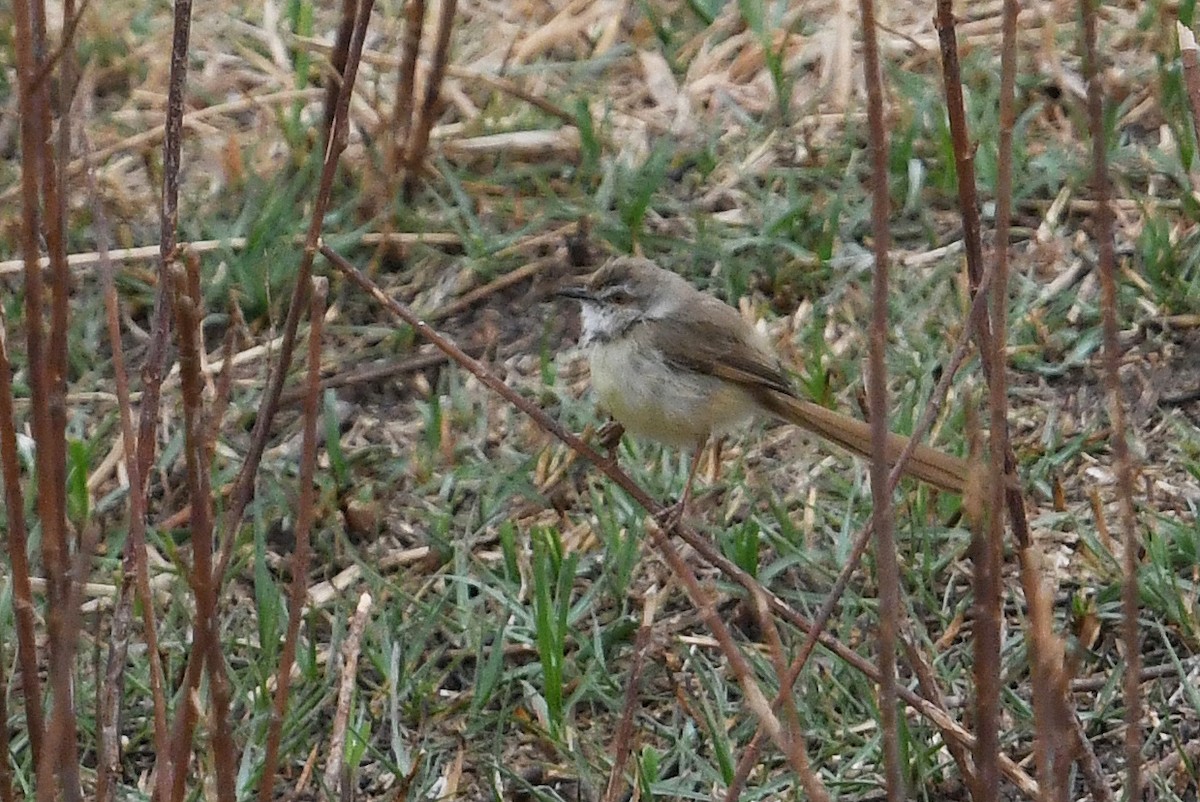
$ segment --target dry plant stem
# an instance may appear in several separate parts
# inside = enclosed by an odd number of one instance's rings
[[[1058,799],[1067,792],[1060,781],[1066,776],[1074,714],[1069,705],[1065,673],[1061,660],[1062,642],[1054,633],[1050,607],[1036,602],[1044,598],[1043,579],[1030,538],[1023,497],[1016,476],[1016,459],[1008,438],[1003,380],[1004,361],[993,356],[1003,353],[1004,340],[994,335],[985,319],[975,329],[984,374],[989,384],[993,459],[1003,459],[1003,481],[992,481],[993,501],[1003,495],[1003,503],[992,510],[995,517],[1006,511],[1017,545],[1022,586],[1030,612],[1030,623],[1027,630],[1030,643],[1033,705],[1038,736],[1035,745],[1042,791],[1045,798]],[[972,150],[964,126],[952,126],[952,142],[958,164],[970,172],[972,163],[967,156]],[[964,217],[977,213],[973,175],[960,171],[959,188]],[[966,253],[969,277],[974,276],[982,262],[982,253]],[[1009,5],[1004,12],[1010,17],[1005,23],[1011,30],[1015,24],[1016,5]],[[1007,312],[1006,300],[1002,294],[993,301],[995,309]],[[988,537],[987,550],[999,549],[998,537]],[[998,196],[998,204],[1012,204],[1010,190],[1007,196]],[[1015,72],[1015,53],[1010,51],[1008,63]],[[1011,36],[1005,45],[1010,49],[1016,47]],[[960,84],[958,75],[946,82]],[[1092,789],[1094,794],[1102,794],[1102,789]]]
[[[192,651],[201,655],[208,674],[212,704],[210,716],[218,798],[234,799],[236,760],[228,719],[230,693],[218,631],[217,606],[217,585],[212,566],[213,542],[213,509],[207,441],[207,424],[204,411],[199,298],[190,292],[195,282],[178,266],[173,266],[174,305],[180,364],[184,433],[184,448],[188,491],[191,508],[191,536],[193,564],[190,580],[196,603],[195,632]],[[178,763],[175,788],[180,788],[184,764]],[[182,751],[178,742],[174,753],[178,756]]]
[[[322,131],[327,136],[333,131],[336,112],[341,86],[341,80],[346,64],[352,36],[356,26],[357,0],[343,0],[335,42],[331,55],[332,72],[327,76],[326,83],[323,126]]]
[[[529,278],[561,262],[561,258],[557,254],[535,260],[505,274],[486,284],[466,293],[451,303],[436,310],[428,316],[428,321],[435,322],[463,312],[494,294]]]
[[[652,626],[660,599],[660,593],[657,587],[651,587],[644,596],[642,620],[636,636],[628,675],[626,679],[626,688],[621,717],[612,741],[611,747],[613,763],[602,802],[618,802],[624,791],[623,774],[630,753],[633,733],[633,717],[638,704],[642,668],[651,642]]]
[[[432,247],[457,246],[461,244],[461,238],[455,234],[444,232],[376,232],[363,233],[358,240],[363,245],[401,245],[424,244]],[[224,249],[239,250],[247,248],[247,237],[233,237],[225,240],[202,240],[177,243],[179,247],[201,254]],[[108,250],[107,258],[115,262],[129,262],[159,258],[160,246],[155,245]],[[67,258],[69,267],[74,271],[101,265],[99,252],[73,252]],[[22,272],[24,266],[24,258],[0,261],[0,276]],[[518,251],[527,242],[537,242],[537,236],[500,250],[494,255],[499,256]],[[86,164],[96,162],[96,158],[88,157],[80,161]],[[39,262],[44,267],[49,265],[49,259],[44,257]],[[295,244],[303,245],[303,237],[295,237]]]
[[[12,770],[8,759],[9,751],[9,737],[8,726],[0,727],[0,802],[14,802]],[[7,691],[9,687],[7,673],[3,667],[8,657],[0,652],[0,687],[6,690],[0,694],[0,721],[8,722]]]
[[[361,639],[373,598],[364,591],[360,596],[347,633],[342,652],[342,665],[336,710],[330,733],[329,754],[324,777],[324,791],[333,798],[350,799],[349,789],[342,785],[342,767],[345,754],[345,739],[351,699],[356,678]]]
[[[389,379],[401,374],[412,373],[425,370],[445,362],[446,355],[438,351],[434,351],[379,366],[371,366],[359,368],[330,376],[321,380],[320,391],[335,388],[374,383],[384,379]],[[305,397],[307,391],[303,386],[284,391],[279,402],[281,406],[287,406],[300,401]]]
[[[709,628],[743,691],[745,703],[800,775],[805,777],[806,759],[798,763],[795,759],[787,735],[755,679],[752,668],[734,641],[728,628],[717,612],[714,598],[702,588],[691,567],[671,542],[670,534],[680,534],[682,528],[677,521],[670,531],[656,526],[649,527],[648,532],[654,544],[681,582],[697,613]],[[655,514],[655,520],[661,519],[661,515]]]
[[[991,297],[991,352],[987,358],[993,367],[988,379],[989,399],[989,497],[986,520],[987,532],[974,549],[976,613],[975,623],[976,733],[980,743],[975,753],[977,777],[976,799],[996,800],[999,782],[997,759],[1000,747],[1001,688],[1000,667],[1002,612],[1002,545],[1005,526],[1005,495],[1009,486],[1016,487],[1017,479],[1007,469],[1008,443],[1006,358],[1009,265],[1008,255],[1012,205],[1012,143],[1015,118],[1016,30],[1019,7],[1017,0],[1004,0],[1002,23],[1000,122],[998,150],[997,211],[992,288],[978,291]],[[1041,785],[1044,794],[1053,794],[1053,785],[1043,773]],[[968,211],[977,218],[977,208],[972,206]],[[974,176],[972,171],[970,190],[974,190]]]
[[[425,0],[408,0],[405,11],[405,28],[401,55],[397,71],[396,100],[392,123],[392,149],[389,155],[389,175],[397,175],[402,162],[408,137],[412,129],[413,104],[415,89],[415,78],[426,7]]]
[[[323,244],[320,251],[340,272],[370,295],[393,315],[413,327],[417,334],[431,342],[459,365],[477,377],[480,382],[534,420],[540,428],[551,434],[594,465],[652,516],[661,515],[665,507],[651,497],[618,466],[615,459],[604,456],[589,444],[554,421],[538,406],[508,386],[483,365],[425,323],[410,310],[390,297],[339,254]],[[763,590],[775,612],[810,635],[815,632],[820,643],[841,659],[875,682],[879,676],[876,667],[829,634],[818,630],[806,619],[769,591]],[[708,539],[680,522],[673,531],[709,563],[749,590],[762,588],[752,577],[719,552]],[[973,747],[974,738],[945,711],[902,686],[898,691],[901,698],[946,733],[946,737],[956,739],[968,747]],[[1001,770],[1026,796],[1037,797],[1037,784],[1008,758],[1002,757]]]
[[[813,771],[808,757],[806,741],[803,735],[802,723],[791,693],[782,695],[786,726],[786,740],[791,750],[787,757],[790,763],[799,775],[801,784],[807,797],[815,802],[829,802],[829,794],[819,777]],[[786,676],[788,669],[781,637],[771,613],[768,598],[759,585],[752,589],[751,599],[756,616],[766,637],[770,657],[777,679]]]
[[[305,239],[303,251],[285,321],[278,361],[271,372],[259,406],[246,457],[235,484],[230,506],[222,522],[223,537],[220,556],[216,567],[218,580],[222,577],[232,554],[234,534],[253,492],[255,478],[291,362],[300,318],[307,305],[313,264],[337,169],[338,160],[346,145],[349,105],[361,57],[362,50],[374,0],[362,0],[362,6],[352,35],[331,135],[328,140],[318,191],[313,201],[313,209]]]
[[[910,666],[916,676],[923,695],[941,708],[946,709],[946,704],[936,677],[929,663],[916,647],[910,625],[906,624],[900,638],[900,642]],[[972,800],[982,799],[983,795],[978,787],[978,776],[970,755],[961,743],[952,738],[944,738],[945,745],[951,756],[957,766]]]
[[[1097,203],[1095,235],[1099,252],[1098,266],[1100,275],[1104,374],[1113,454],[1116,467],[1123,549],[1122,606],[1122,635],[1125,653],[1123,688],[1125,707],[1125,747],[1126,777],[1124,793],[1126,800],[1142,799],[1142,701],[1139,680],[1142,663],[1138,622],[1139,595],[1138,590],[1139,546],[1133,498],[1133,466],[1128,444],[1124,404],[1121,397],[1120,364],[1121,355],[1118,334],[1114,241],[1107,159],[1107,140],[1103,112],[1103,88],[1099,80],[1096,0],[1081,0],[1084,28],[1084,74],[1092,142],[1093,189]]]
[[[418,119],[406,144],[404,195],[411,199],[423,164],[435,115],[437,111],[441,85],[444,78],[452,29],[456,7],[456,0],[442,0],[440,11],[433,61],[425,89],[425,94]]]
[[[1177,20],[1176,25],[1177,36],[1180,48],[1183,68],[1184,83],[1187,90],[1194,134],[1200,137],[1200,58],[1194,33],[1186,26]]]
[[[988,372],[991,425],[990,501],[985,508],[984,520],[972,522],[974,617],[973,667],[976,689],[976,746],[974,757],[978,780],[973,789],[976,802],[991,802],[999,797],[998,771],[1000,706],[1001,548],[1003,533],[1003,465],[1006,406],[1002,352],[996,355],[1004,337],[1002,319],[996,334],[991,340],[994,349],[983,357],[994,367]],[[951,0],[938,0],[936,19],[942,61],[946,102],[953,143],[970,291],[973,297],[981,296],[982,260],[981,226],[975,189],[974,151],[969,142],[958,57],[956,29]],[[996,236],[997,274],[991,289],[993,326],[998,307],[1002,316],[1007,311],[1001,293],[1007,288],[1007,220]],[[990,329],[987,315],[980,317],[975,330],[984,334]],[[1011,119],[1008,139],[1011,150]]]
[[[889,486],[886,442],[890,431],[888,424],[885,351],[887,342],[887,314],[889,279],[889,244],[888,141],[885,128],[881,71],[873,0],[860,0],[863,36],[863,65],[866,88],[872,182],[872,226],[875,269],[872,282],[872,317],[869,335],[868,388],[872,446],[871,479],[880,611],[878,639],[879,665],[879,701],[888,802],[896,802],[905,796],[900,761],[897,707],[896,646],[899,612],[899,572],[895,550],[893,497]]]
[[[166,114],[163,131],[163,187],[160,212],[160,239],[158,283],[152,316],[150,344],[141,371],[142,395],[136,445],[136,472],[141,485],[130,490],[145,497],[149,474],[153,463],[163,374],[166,368],[171,330],[171,275],[177,242],[179,170],[183,127],[182,122],[190,36],[191,0],[179,0],[174,4],[172,46]],[[156,783],[153,796],[161,802],[172,792],[176,800],[182,797],[188,750],[195,713],[189,684],[183,696],[183,703],[176,717],[173,746],[157,754],[155,765]],[[144,564],[145,554],[135,554],[135,559]],[[199,672],[198,665],[194,674],[198,682]],[[142,589],[139,576],[139,594]]]
[[[7,529],[5,540],[12,572],[13,615],[15,620],[17,661],[21,678],[27,727],[35,763],[42,751],[43,722],[41,716],[41,688],[38,669],[35,611],[30,580],[28,557],[28,538],[24,496],[20,482],[21,471],[17,445],[12,390],[12,369],[7,346],[7,322],[0,311],[0,467],[4,486]],[[9,753],[5,751],[0,754],[0,764],[8,768]]]
[[[124,546],[121,589],[113,620],[103,701],[100,707],[98,733],[100,759],[98,768],[96,802],[106,802],[111,782],[119,769],[119,734],[117,730],[128,646],[129,622],[132,616],[131,590],[135,587],[141,607],[145,641],[150,667],[150,684],[154,709],[154,740],[156,754],[167,755],[169,743],[164,678],[158,642],[153,600],[150,590],[145,547],[146,489],[140,478],[128,380],[121,340],[120,312],[115,281],[115,268],[108,256],[107,224],[93,172],[89,169],[85,173],[96,232],[108,332],[112,354],[113,376],[129,485],[129,533]],[[89,147],[87,136],[82,138],[86,158]]]
[[[893,492],[899,483],[905,462],[930,428],[946,397],[950,386],[969,350],[974,323],[986,310],[987,297],[981,293],[974,298],[958,340],[905,449],[901,453],[889,477],[889,492]],[[781,677],[780,690],[773,704],[777,710],[785,694],[789,694],[801,672],[858,565],[873,534],[873,525],[869,522],[855,537],[849,557],[813,621],[813,625],[786,674]],[[764,733],[758,731],[743,754],[735,771],[735,780],[728,790],[725,801],[735,802],[761,752]],[[985,293],[993,273],[990,268],[985,273],[982,287]]]
[[[184,95],[187,75],[192,0],[178,0],[174,6],[171,62],[163,144],[163,187],[160,214],[160,262],[151,331],[151,341],[142,370],[142,396],[137,443],[139,476],[146,482],[154,459],[155,440],[162,380],[167,361],[171,321],[169,310],[171,294],[170,267],[175,259],[177,242],[179,174],[183,126]],[[159,781],[170,781],[160,773]]]
[[[60,46],[42,61],[31,85],[33,87],[40,87],[44,81],[48,80],[57,64],[73,55],[71,49],[79,23],[88,7],[90,0],[84,0],[77,10],[72,2],[68,0],[63,5],[63,26]],[[73,72],[68,76],[65,68],[62,76],[64,85],[69,86],[69,91],[64,93],[65,98],[74,94],[78,77],[77,66],[73,61],[70,68]],[[66,161],[60,163],[66,165]]]
[[[291,361],[300,317],[307,304],[313,262],[340,155],[345,147],[349,103],[361,56],[363,43],[374,0],[362,0],[362,11],[357,16],[339,94],[332,134],[328,137],[320,184],[316,195],[301,261],[285,321],[278,361],[271,372],[259,407],[246,456],[232,492],[230,505],[222,521],[222,546],[214,569],[213,584],[219,586],[232,554],[236,530],[253,493],[255,479]],[[194,649],[189,657],[183,683],[182,705],[172,733],[173,747],[170,758],[174,765],[186,767],[188,751],[197,711],[189,701],[199,683],[205,655]],[[182,771],[174,782],[164,787],[165,779],[160,773],[159,788],[170,787],[172,800],[182,799],[183,790]],[[158,793],[158,800],[166,799],[165,794]]]
[[[79,774],[78,733],[72,677],[79,622],[78,610],[72,608],[76,582],[82,582],[87,572],[87,561],[73,565],[66,521],[66,385],[70,282],[66,258],[66,206],[59,179],[59,165],[66,157],[58,148],[65,148],[69,140],[47,136],[42,141],[42,165],[41,178],[45,215],[44,232],[50,263],[50,320],[45,364],[31,362],[34,372],[46,372],[45,394],[40,401],[48,407],[49,440],[37,443],[39,458],[45,450],[46,461],[39,460],[38,503],[42,526],[43,554],[51,585],[47,623],[50,651],[50,684],[53,691],[53,708],[46,732],[46,743],[57,746],[57,770],[62,795],[68,801],[82,798]],[[69,115],[60,113],[55,122],[49,101],[36,104],[43,132],[53,132],[55,123],[69,135]],[[60,99],[62,107],[68,106],[69,69],[64,71]],[[45,31],[35,31],[38,42],[45,46]],[[87,554],[79,542],[75,552],[81,556]],[[47,520],[43,507],[50,507],[52,522]]]
[[[276,686],[258,797],[261,802],[269,802],[273,797],[273,786],[278,766],[278,757],[289,692],[291,670],[294,662],[307,585],[310,554],[310,537],[316,504],[314,479],[317,445],[317,422],[319,414],[321,360],[321,349],[328,283],[324,277],[314,278],[309,311],[308,372],[303,409],[303,441],[299,469],[299,495],[288,609],[288,626],[276,676]]]
[[[43,350],[43,287],[39,256],[39,241],[42,220],[39,187],[41,172],[54,167],[47,163],[43,143],[48,139],[50,129],[42,123],[41,108],[48,103],[45,87],[38,88],[31,82],[38,70],[35,52],[44,52],[44,8],[37,2],[14,3],[14,34],[17,67],[20,128],[22,213],[21,232],[22,254],[25,260],[25,322],[31,393],[36,402],[33,407],[33,429],[37,445],[37,476],[49,484],[53,471],[45,464],[52,451],[50,418],[47,410],[48,378]],[[42,701],[37,672],[36,645],[32,631],[26,631],[21,621],[25,614],[32,615],[33,607],[29,594],[28,567],[24,565],[23,599],[18,599],[18,635],[28,722],[40,800],[53,798],[56,792],[50,775],[59,755],[50,755],[41,710]],[[38,508],[43,527],[43,541],[60,542],[62,509],[46,517],[46,507],[54,503],[54,493],[39,493]],[[13,556],[15,573],[27,559],[25,535],[24,530],[10,542],[10,550],[21,549],[21,554]],[[20,476],[14,449],[12,463],[6,464],[5,487]],[[8,430],[13,424],[10,386],[6,396],[8,411],[2,426]],[[13,511],[14,494],[7,491],[9,510]],[[46,569],[53,572],[58,564],[47,561]],[[20,521],[22,507],[17,507],[15,511]]]

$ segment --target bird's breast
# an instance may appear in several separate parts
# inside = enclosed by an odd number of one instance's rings
[[[678,447],[693,446],[714,433],[719,433],[739,423],[754,413],[758,406],[743,388],[727,381],[667,364],[660,351],[634,336],[622,336],[607,342],[594,342],[590,350],[592,383],[602,407],[635,436],[644,437]]]

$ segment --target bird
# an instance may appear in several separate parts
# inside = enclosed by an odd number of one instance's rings
[[[588,355],[592,386],[601,407],[630,434],[677,448],[695,448],[681,507],[687,504],[700,454],[709,439],[723,434],[756,415],[773,417],[798,426],[866,458],[871,456],[871,428],[866,422],[799,397],[767,339],[732,306],[690,284],[686,279],[646,258],[622,255],[611,259],[581,282],[561,287],[557,295],[581,302],[581,347]],[[905,466],[905,473],[946,491],[962,494],[968,473],[967,461],[928,446],[918,445]],[[908,437],[892,433],[887,437],[887,460],[894,462],[908,443]]]

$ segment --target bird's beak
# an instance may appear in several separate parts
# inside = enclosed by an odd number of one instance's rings
[[[556,293],[559,297],[570,298],[582,301],[589,301],[593,302],[597,300],[595,296],[586,285],[568,285],[560,288]]]

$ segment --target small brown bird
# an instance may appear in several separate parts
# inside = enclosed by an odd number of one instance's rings
[[[692,474],[706,440],[762,411],[815,433],[862,456],[870,456],[871,442],[869,424],[797,397],[779,362],[764,337],[731,306],[691,286],[685,279],[641,257],[620,257],[609,261],[579,286],[563,288],[559,293],[582,303],[582,344],[589,352],[592,384],[603,407],[630,433],[677,447],[695,447]],[[943,489],[961,493],[967,474],[966,461],[920,444],[906,465],[907,473]],[[888,460],[896,460],[909,438],[893,433],[888,442]]]

